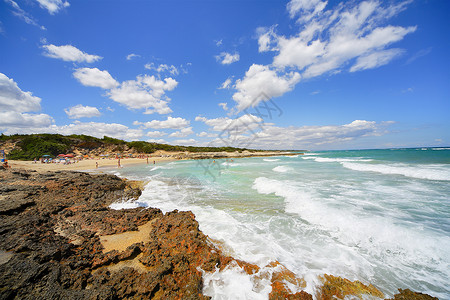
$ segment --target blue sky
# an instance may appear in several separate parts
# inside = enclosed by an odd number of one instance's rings
[[[86,134],[101,137],[105,135],[128,140],[141,140],[184,145],[232,146],[267,149],[344,149],[437,146],[450,146],[450,19],[450,1],[443,0],[389,1],[351,1],[347,2],[312,0],[271,1],[127,1],[0,0],[0,131],[6,134],[21,133],[39,133]]]

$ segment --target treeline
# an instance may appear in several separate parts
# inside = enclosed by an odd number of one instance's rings
[[[0,142],[12,141],[17,142],[16,147],[8,155],[8,159],[21,160],[31,160],[42,157],[44,155],[49,155],[54,157],[62,153],[68,153],[78,149],[92,150],[108,146],[114,146],[112,151],[119,153],[128,150],[135,150],[136,152],[150,154],[158,150],[173,151],[206,152],[220,152],[224,151],[229,152],[249,150],[244,148],[224,147],[205,147],[183,146],[153,143],[142,141],[125,142],[127,141],[105,136],[102,139],[86,135],[70,135],[66,136],[58,134],[39,134],[23,135],[19,134],[13,135],[7,135],[1,134],[0,138]]]

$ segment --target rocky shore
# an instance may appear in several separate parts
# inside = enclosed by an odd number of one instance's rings
[[[63,171],[42,173],[22,170],[0,169],[0,299],[181,299],[209,299],[203,293],[203,272],[213,272],[233,264],[240,266],[246,273],[269,277],[272,286],[271,299],[312,299],[311,295],[303,291],[292,294],[288,286],[300,287],[305,283],[277,262],[273,263],[273,272],[263,273],[258,267],[225,255],[209,241],[208,237],[202,233],[192,213],[175,211],[164,214],[156,208],[139,208],[123,210],[113,210],[107,207],[114,202],[139,198],[141,191],[136,184],[110,175]],[[323,286],[315,296],[319,299],[330,299],[334,296],[341,298],[349,295],[360,296],[364,294],[379,297],[384,297],[375,287],[324,274]],[[435,299],[429,296],[404,290],[394,299]]]

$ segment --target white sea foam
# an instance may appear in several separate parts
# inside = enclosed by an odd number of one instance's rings
[[[444,148],[430,148],[433,150],[450,150],[450,148],[446,147],[442,147]]]
[[[220,272],[217,268],[215,272],[210,273],[204,272],[203,275],[203,292],[206,296],[210,296],[214,299],[262,299],[268,299],[270,291],[272,290],[271,285],[270,278],[258,278],[259,273],[251,275],[246,274],[244,270],[235,263],[232,263]]]
[[[437,180],[450,181],[450,170],[448,166],[444,165],[421,165],[411,166],[404,164],[395,164],[391,165],[383,164],[368,164],[358,163],[342,162],[342,166],[349,169],[357,171],[371,172],[375,172],[383,174],[402,175],[408,177],[420,179]]]
[[[317,162],[358,162],[364,162],[373,161],[372,159],[356,158],[335,158],[317,157],[301,157],[304,159],[311,159],[316,161]]]
[[[446,249],[450,249],[450,237],[430,232],[421,227],[412,224],[398,225],[395,219],[396,215],[383,215],[377,216],[362,210],[351,209],[351,205],[342,206],[335,206],[341,202],[336,202],[331,199],[322,198],[309,190],[307,186],[300,187],[297,183],[260,177],[254,180],[253,188],[262,194],[274,194],[284,198],[286,205],[286,212],[297,214],[313,226],[318,226],[316,230],[324,230],[329,233],[334,245],[340,249],[335,253],[328,253],[324,260],[328,273],[330,269],[337,274],[345,270],[343,274],[356,274],[365,273],[368,278],[373,277],[377,269],[389,266],[389,271],[398,284],[407,272],[410,279],[420,282],[424,276],[428,276],[427,282],[435,281],[436,286],[445,286],[445,280],[450,274],[448,269],[450,256]],[[382,283],[394,291],[396,286],[388,281]],[[423,274],[425,268],[434,268],[435,272]],[[319,250],[316,249],[318,258],[321,254],[320,251],[326,251],[326,245]],[[339,266],[339,270],[333,270],[333,266]],[[334,257],[336,253],[340,253],[338,257]],[[337,199],[343,201],[346,199]],[[425,285],[422,290],[426,289]]]
[[[133,200],[129,200],[127,201],[117,202],[113,203],[109,206],[110,208],[116,210],[127,209],[131,209],[136,208],[141,206],[141,204],[140,203]]]
[[[265,158],[267,159],[263,159],[263,161],[269,162],[273,162],[281,160],[279,159],[271,159]]]
[[[284,173],[289,172],[294,170],[290,167],[286,166],[276,166],[278,167],[274,167],[272,170],[276,172]]]

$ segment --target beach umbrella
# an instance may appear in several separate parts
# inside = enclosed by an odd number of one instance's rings
[[[51,157],[51,155],[42,155],[42,157]]]
[[[64,157],[72,158],[75,156],[72,154],[66,154],[68,155],[64,155]]]

